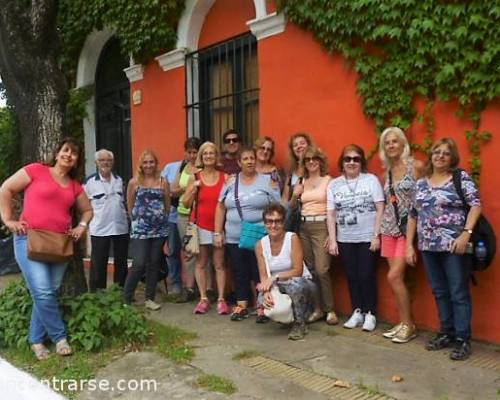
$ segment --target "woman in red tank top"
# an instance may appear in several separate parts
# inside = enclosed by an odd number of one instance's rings
[[[191,222],[197,223],[200,242],[200,253],[196,256],[195,277],[200,293],[200,301],[195,308],[194,313],[199,314],[204,314],[210,309],[210,303],[207,297],[206,288],[207,287],[205,269],[209,260],[209,246],[213,246],[215,211],[219,195],[225,180],[225,174],[217,169],[219,154],[217,146],[210,142],[205,142],[200,147],[195,165],[200,169],[189,182],[182,201],[186,207],[192,207]],[[224,298],[224,290],[226,279],[224,264],[224,249],[212,247],[218,295],[217,312],[221,315],[229,314],[229,308]]]

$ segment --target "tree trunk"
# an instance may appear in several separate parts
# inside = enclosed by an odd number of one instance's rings
[[[13,0],[2,0],[0,7],[0,71],[9,99],[18,117],[22,136],[22,156],[24,162],[47,160],[63,133],[64,119],[68,91],[64,75],[58,66],[59,43],[56,23],[58,0],[32,0],[31,5],[25,1]]]
[[[22,153],[23,162],[43,161],[49,158],[63,134],[68,90],[64,74],[59,67],[58,59],[59,53],[59,37],[56,23],[59,3],[57,0],[31,0],[31,2],[18,0],[0,0],[0,73],[10,102],[18,118],[21,133]],[[67,294],[76,295],[86,291],[86,286],[80,250],[77,250],[74,262],[70,262],[63,287]]]

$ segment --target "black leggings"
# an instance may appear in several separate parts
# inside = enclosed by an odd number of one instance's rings
[[[258,269],[257,260],[254,251],[239,248],[237,244],[226,244],[226,248],[230,262],[233,271],[234,283],[237,301],[249,301],[252,297],[252,292],[250,282],[252,281],[256,284],[260,282],[260,278]]]
[[[377,300],[376,265],[378,252],[369,251],[370,243],[342,243],[338,242],[339,252],[346,269],[351,300],[353,309],[359,308],[364,313],[371,311],[372,314],[376,314]]]

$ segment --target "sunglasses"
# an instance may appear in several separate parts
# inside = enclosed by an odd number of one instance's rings
[[[432,153],[432,155],[437,156],[442,156],[447,157],[451,156],[451,152],[443,150],[434,150]]]
[[[259,149],[266,152],[266,151],[268,152],[272,152],[273,148],[272,147],[260,146],[260,148]]]
[[[310,162],[317,161],[317,162],[321,161],[321,158],[317,156],[313,156],[315,157],[306,157],[304,158],[304,162]]]
[[[224,139],[224,142],[225,144],[238,143],[240,142],[240,138],[236,138],[238,137],[234,138],[228,138]]]
[[[265,225],[280,225],[284,223],[284,221],[281,217],[280,219],[265,219],[264,221]]]
[[[360,156],[352,156],[354,157],[348,156],[344,156],[343,158],[343,162],[346,163],[352,162],[357,163],[361,163],[362,159]]]

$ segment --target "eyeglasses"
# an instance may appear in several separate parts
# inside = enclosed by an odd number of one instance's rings
[[[352,162],[357,163],[361,163],[362,159],[360,156],[352,156],[354,157],[348,156],[344,156],[343,158],[343,162],[346,163]]]
[[[451,156],[451,152],[444,150],[434,150],[432,153],[432,155],[437,156],[442,156],[447,157]]]
[[[265,225],[281,225],[285,222],[284,221],[281,217],[280,219],[265,219],[264,221]]]
[[[313,156],[315,157],[306,157],[304,158],[304,162],[312,162],[316,161],[317,162],[321,161],[321,158],[317,156]]]
[[[233,138],[228,138],[224,139],[224,142],[225,144],[238,143],[240,142],[240,138],[236,137],[231,137]]]
[[[112,163],[113,161],[113,159],[97,159],[97,162],[102,163]]]
[[[272,147],[260,146],[260,148],[259,149],[265,152],[267,151],[268,152],[272,152],[273,150],[273,148]]]

